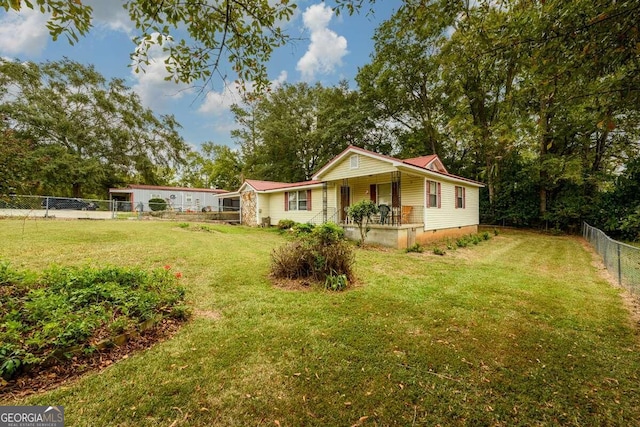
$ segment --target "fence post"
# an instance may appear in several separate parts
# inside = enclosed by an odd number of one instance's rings
[[[618,281],[620,286],[622,286],[622,278],[621,259],[621,245],[619,244],[617,244],[618,267]]]

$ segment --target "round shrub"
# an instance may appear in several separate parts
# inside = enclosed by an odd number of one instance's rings
[[[327,277],[332,284],[329,288],[342,287],[337,284],[344,284],[353,280],[353,265],[355,261],[355,257],[352,246],[343,238],[344,232],[340,227],[334,224],[329,223],[314,227],[310,227],[310,231],[297,234],[297,240],[274,250],[272,254],[271,272],[274,277],[292,279],[310,279],[326,282]],[[338,279],[334,278],[338,276],[343,276]],[[339,283],[333,284],[336,279]]]
[[[305,235],[312,233],[315,227],[315,225],[310,223],[298,223],[293,226],[292,229],[296,236],[300,236]]]
[[[288,219],[282,219],[278,222],[277,226],[279,230],[288,230],[295,226],[296,222],[292,220]]]
[[[162,211],[166,210],[167,204],[165,200],[160,198],[151,198],[148,203],[151,210],[154,211]]]

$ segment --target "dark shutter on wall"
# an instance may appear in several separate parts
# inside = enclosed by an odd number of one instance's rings
[[[289,210],[289,194],[290,193],[286,192],[284,194],[284,210],[287,211]]]
[[[370,187],[370,200],[375,203],[377,203],[377,185],[375,184],[371,184]]]
[[[440,208],[441,208],[441,183],[438,182],[437,185],[437,195],[438,193],[437,200],[437,207]]]
[[[312,209],[312,191],[313,190],[309,189],[307,191],[307,211],[311,211]]]
[[[462,207],[465,208],[466,208],[466,188],[464,187],[462,187],[462,194],[463,198]]]
[[[430,206],[430,191],[431,181],[428,181],[427,179],[425,187],[426,195],[426,207],[429,208]]]
[[[456,186],[454,188],[454,208],[457,209],[458,207],[458,194],[459,188],[460,187]]]

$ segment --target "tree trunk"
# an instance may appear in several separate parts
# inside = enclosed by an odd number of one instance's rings
[[[79,183],[73,183],[72,191],[73,197],[77,198],[81,198],[82,196],[81,188],[81,184]]]

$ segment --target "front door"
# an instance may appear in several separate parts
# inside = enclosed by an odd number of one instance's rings
[[[347,209],[350,205],[350,187],[346,186],[341,186],[340,195],[340,220],[343,224],[347,222]]]

